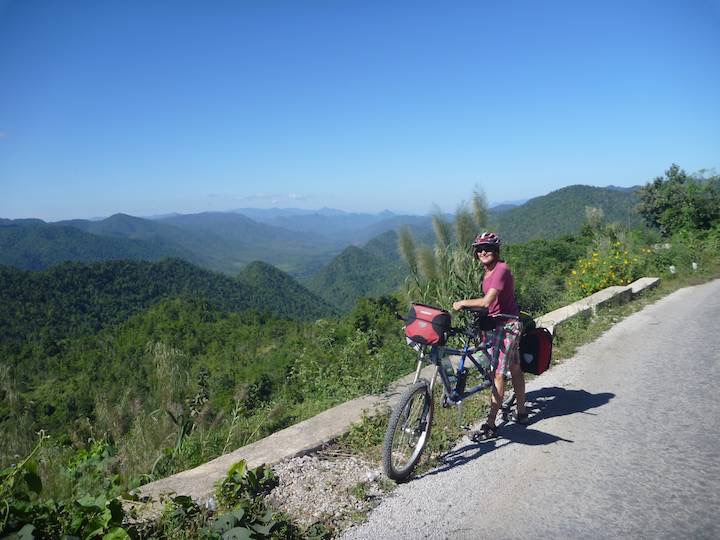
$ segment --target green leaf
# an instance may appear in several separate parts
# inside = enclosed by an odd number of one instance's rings
[[[236,527],[222,534],[222,540],[252,540],[252,530],[242,527]]]
[[[247,464],[245,460],[240,460],[231,467],[228,472],[228,477],[233,477],[236,473],[241,478],[247,474]]]
[[[252,529],[256,532],[264,536],[269,536],[271,531],[274,524],[269,524],[263,525],[257,524],[252,526]]]
[[[234,510],[233,509],[232,515],[236,517],[239,523],[240,522],[242,521],[246,514],[246,510],[242,507],[239,507]]]
[[[190,496],[184,496],[180,495],[182,496],[177,496],[173,498],[173,502],[177,505],[185,509],[192,508],[196,505],[193,500]]]
[[[98,516],[89,521],[83,531],[84,537],[87,540],[94,538],[102,534],[106,529],[104,521],[106,521],[102,517]]]
[[[269,510],[265,512],[261,519],[263,521],[267,523],[272,522],[273,520],[273,515],[272,511]]]
[[[237,525],[239,520],[236,516],[232,514],[225,514],[218,517],[211,525],[211,529],[216,532],[221,533],[225,532],[230,530]]]
[[[106,501],[104,497],[100,496],[96,498],[89,495],[85,495],[76,501],[78,505],[84,508],[89,508],[99,510],[103,509]]]
[[[114,527],[107,532],[102,538],[104,540],[130,540],[130,537],[126,530],[125,530],[120,527]]]
[[[97,517],[101,524],[102,524],[103,530],[108,528],[112,520],[113,516],[112,512],[107,506]]]
[[[34,525],[30,524],[25,524],[19,531],[15,532],[3,537],[3,540],[34,540],[35,536],[35,529]]]
[[[72,518],[70,526],[70,532],[78,532],[81,530],[85,517],[84,515],[80,514],[74,514]]]

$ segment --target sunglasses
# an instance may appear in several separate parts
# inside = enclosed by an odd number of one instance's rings
[[[476,254],[483,252],[489,253],[492,252],[498,252],[498,250],[497,246],[485,244],[481,244],[481,245],[476,246],[475,251]]]

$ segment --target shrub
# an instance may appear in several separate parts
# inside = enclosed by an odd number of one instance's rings
[[[604,249],[599,246],[587,256],[579,259],[566,283],[570,297],[579,298],[586,296],[610,286],[619,285],[626,285],[638,278],[643,276],[648,263],[648,256],[653,252],[647,247],[632,251],[625,246],[623,242],[615,241]]]

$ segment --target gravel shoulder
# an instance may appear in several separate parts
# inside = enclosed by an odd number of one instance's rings
[[[304,527],[320,521],[330,524],[335,530],[342,531],[354,524],[364,520],[368,511],[379,503],[387,492],[379,464],[372,463],[362,458],[332,449],[328,449],[308,455],[285,460],[272,468],[281,482],[266,498],[267,502],[290,515]]]

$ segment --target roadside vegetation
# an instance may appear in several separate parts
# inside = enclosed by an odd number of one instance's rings
[[[0,536],[24,534],[15,538],[56,538],[67,535],[85,538],[218,538],[232,529],[244,528],[246,537],[322,537],[329,533],[320,525],[305,531],[259,502],[258,496],[273,483],[268,471],[249,471],[241,466],[230,473],[219,510],[203,509],[181,496],[167,502],[160,521],[147,530],[137,528],[119,502],[135,487],[204,462],[359,395],[379,392],[413,367],[413,351],[406,346],[395,312],[404,311],[410,299],[448,308],[454,299],[476,295],[480,274],[468,246],[477,230],[492,227],[482,194],[475,194],[469,205],[458,210],[452,223],[439,214],[434,218],[435,244],[427,247],[404,230],[398,243],[410,273],[397,295],[360,299],[349,314],[306,320],[281,316],[279,299],[260,296],[261,303],[277,306],[272,313],[246,305],[226,277],[216,283],[209,272],[196,275],[183,264],[174,268],[190,285],[180,294],[166,294],[168,277],[154,282],[152,265],[139,278],[112,271],[113,265],[76,267],[101,285],[94,289],[65,266],[61,284],[48,299],[38,276],[2,268],[3,288],[0,378]],[[646,297],[652,299],[680,286],[717,276],[720,259],[720,177],[691,176],[675,166],[639,191],[639,213],[646,225],[631,228],[607,221],[602,211],[588,206],[584,228],[576,234],[509,245],[501,253],[515,271],[520,306],[536,316],[611,285],[623,285],[648,274],[663,277],[661,288]],[[556,337],[555,361],[570,356],[577,345],[592,338],[639,304],[601,310],[594,320],[561,326]],[[484,398],[467,402],[462,420],[455,409],[439,410],[427,454],[430,464],[460,437],[464,422],[483,416]],[[384,418],[372,418],[346,435],[340,444],[372,456],[384,433]],[[132,300],[98,296],[103,281],[115,284],[116,291],[135,290],[133,280],[142,279],[142,294]],[[253,280],[265,280],[265,268],[254,268]],[[227,512],[226,529],[215,523]]]

